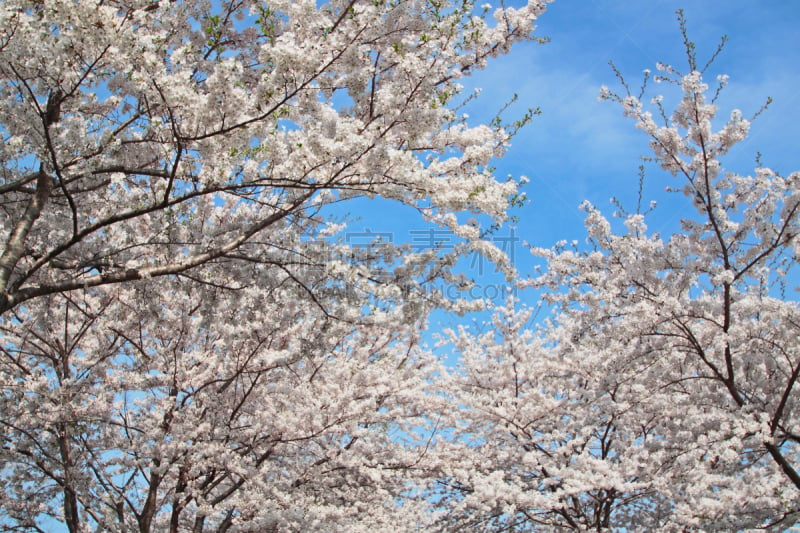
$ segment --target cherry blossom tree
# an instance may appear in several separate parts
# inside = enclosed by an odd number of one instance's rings
[[[585,204],[589,249],[562,244],[553,249],[533,249],[546,260],[546,269],[523,284],[547,291],[545,299],[553,308],[552,318],[538,330],[529,324],[532,309],[515,310],[513,301],[498,311],[487,332],[453,331],[449,337],[462,354],[462,369],[452,377],[454,437],[441,448],[441,470],[434,490],[447,510],[440,529],[507,530],[785,530],[800,521],[800,420],[798,413],[800,362],[800,307],[797,300],[797,266],[800,249],[800,172],[785,176],[759,163],[752,176],[724,170],[722,158],[747,135],[749,123],[737,109],[720,125],[716,100],[727,79],[719,76],[715,91],[703,79],[709,67],[698,62],[681,17],[690,70],[685,75],[669,65],[658,65],[657,81],[680,92],[674,112],[668,113],[660,95],[651,101],[652,108],[623,81],[620,93],[604,88],[601,97],[616,102],[651,139],[652,160],[673,177],[692,214],[681,221],[681,232],[665,237],[648,231],[643,213],[623,214],[625,226],[621,231],[594,206]]]
[[[496,10],[493,27],[473,14],[472,4],[334,2],[317,8],[313,2],[276,2],[267,6],[249,2],[82,2],[5,2],[2,12],[2,82],[4,251],[0,259],[2,310],[8,310],[35,297],[151,277],[182,274],[239,251],[243,244],[262,237],[266,229],[312,215],[321,205],[359,195],[378,195],[406,203],[467,238],[475,232],[460,226],[451,212],[467,209],[502,217],[515,184],[497,182],[485,164],[500,152],[510,133],[502,128],[469,127],[445,104],[459,92],[458,79],[483,66],[489,57],[506,51],[514,41],[530,37],[532,23],[544,8],[538,1],[519,9]]]
[[[48,531],[58,522],[68,531],[266,531],[363,530],[385,524],[413,528],[429,519],[425,501],[413,501],[412,473],[430,448],[426,402],[439,364],[419,348],[419,332],[431,307],[445,304],[424,282],[449,277],[453,258],[433,250],[416,254],[387,242],[366,248],[349,246],[331,209],[354,197],[379,197],[416,209],[422,219],[446,228],[463,241],[460,250],[483,252],[502,265],[504,258],[461,213],[481,214],[500,222],[514,199],[516,183],[496,181],[489,166],[521,123],[469,126],[456,110],[460,81],[520,40],[528,39],[545,3],[535,0],[519,8],[478,9],[470,2],[289,2],[137,0],[104,1],[10,0],[0,5],[0,222],[0,377],[1,477],[0,529]]]
[[[424,450],[410,447],[414,421],[422,426],[420,407],[435,365],[417,350],[411,329],[398,313],[358,324],[328,318],[320,308],[309,308],[296,288],[276,284],[268,294],[250,288],[239,292],[179,285],[165,277],[163,283],[134,284],[112,294],[47,297],[48,306],[36,306],[14,315],[29,326],[21,333],[6,327],[6,350],[21,374],[4,380],[3,412],[14,416],[4,420],[6,492],[3,509],[22,527],[33,527],[31,519],[47,514],[70,525],[88,521],[104,530],[227,530],[233,527],[260,531],[321,529],[379,523],[393,495],[405,490],[404,478],[393,471],[412,467]],[[402,324],[390,329],[383,321]]]

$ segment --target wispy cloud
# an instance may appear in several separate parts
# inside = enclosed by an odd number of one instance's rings
[[[528,193],[533,202],[521,213],[520,232],[526,239],[546,246],[559,239],[583,238],[582,215],[576,207],[585,198],[605,208],[611,195],[632,201],[637,192],[639,155],[647,155],[647,140],[612,103],[596,101],[600,85],[615,86],[616,81],[607,61],[613,60],[633,86],[638,86],[643,68],[653,69],[659,60],[686,70],[686,56],[674,12],[685,3],[672,0],[644,2],[637,0],[556,0],[541,20],[537,33],[553,39],[547,46],[526,45],[518,48],[470,82],[485,89],[479,104],[468,111],[476,120],[489,117],[516,92],[520,101],[508,111],[520,113],[527,107],[540,107],[543,114],[517,136],[506,158],[498,163],[498,174],[525,174],[532,178]],[[791,2],[772,2],[766,5],[740,0],[697,0],[685,6],[690,36],[697,44],[698,59],[703,63],[715,50],[723,34],[729,35],[729,42],[710,73],[712,82],[716,73],[730,73],[730,84],[719,101],[723,120],[732,108],[741,108],[746,115],[756,112],[769,95],[775,102],[752,126],[751,137],[729,161],[736,171],[751,172],[756,151],[764,153],[764,162],[784,172],[800,168],[800,152],[796,147],[800,132],[800,10]],[[661,197],[664,185],[674,183],[652,170],[646,194]]]

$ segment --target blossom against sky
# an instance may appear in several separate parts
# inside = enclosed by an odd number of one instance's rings
[[[520,236],[534,244],[547,247],[560,239],[584,239],[583,214],[578,207],[584,199],[611,213],[610,196],[619,197],[629,209],[635,209],[640,157],[648,154],[647,139],[614,103],[597,101],[600,86],[619,87],[608,61],[613,61],[634,89],[639,87],[644,69],[656,70],[656,62],[669,63],[685,73],[688,64],[674,11],[684,9],[690,38],[697,43],[698,60],[702,64],[714,53],[723,35],[729,36],[725,48],[708,72],[707,80],[712,84],[717,74],[729,74],[730,82],[720,98],[720,120],[726,120],[733,108],[740,108],[746,118],[752,116],[770,96],[773,104],[752,124],[749,137],[727,160],[737,172],[751,174],[758,151],[765,165],[785,174],[800,168],[800,4],[789,0],[763,2],[700,0],[690,2],[669,0],[643,2],[639,0],[556,0],[539,21],[537,34],[552,39],[546,46],[522,45],[475,78],[476,85],[484,87],[482,105],[488,114],[492,102],[507,100],[516,92],[520,97],[513,110],[539,106],[542,114],[516,137],[506,157],[498,163],[498,174],[527,175],[531,181],[526,190],[530,203],[518,212]],[[662,206],[652,214],[669,231],[680,214],[669,212],[670,198],[663,193],[665,185],[676,185],[655,168],[648,168],[645,184],[644,200],[657,199]],[[651,84],[650,96],[669,88]]]
[[[519,218],[514,235],[536,246],[550,246],[560,240],[585,240],[584,214],[578,207],[587,199],[609,215],[614,209],[609,198],[617,196],[628,210],[635,210],[641,157],[648,155],[647,137],[612,103],[598,100],[600,87],[620,88],[608,61],[612,60],[633,88],[638,88],[645,68],[655,72],[657,62],[668,63],[685,72],[688,66],[675,11],[684,9],[690,38],[696,43],[698,60],[703,63],[713,54],[725,34],[728,38],[725,48],[709,70],[707,80],[713,84],[718,73],[731,76],[721,97],[719,119],[724,121],[735,107],[751,118],[770,96],[774,101],[751,126],[750,135],[726,160],[734,171],[751,174],[758,151],[764,164],[784,174],[800,168],[800,4],[790,0],[774,0],[766,2],[703,0],[684,1],[674,0],[555,0],[538,21],[536,35],[551,39],[548,44],[525,43],[516,45],[510,54],[491,61],[486,70],[464,80],[466,94],[476,87],[483,89],[480,97],[466,108],[472,123],[488,122],[515,94],[519,97],[503,117],[510,121],[520,117],[529,108],[539,108],[542,113],[518,133],[505,157],[496,162],[498,177],[527,175],[531,182],[523,189],[530,202],[512,213]],[[348,227],[356,233],[366,229],[402,241],[421,241],[426,226],[407,228],[410,212],[382,202],[376,210],[369,204],[351,214],[360,219]],[[663,193],[666,186],[679,184],[654,167],[647,170],[643,200],[657,200],[659,205],[648,220],[653,231],[675,231],[681,214],[673,206],[682,205],[681,198]],[[525,248],[518,243],[514,258],[524,275],[529,259]],[[649,95],[673,88],[650,83]],[[499,238],[509,237],[507,230]]]
[[[487,69],[463,80],[465,95],[480,86],[482,95],[466,107],[470,124],[488,123],[515,94],[519,97],[503,116],[511,122],[533,107],[542,112],[517,134],[504,158],[495,161],[497,177],[526,175],[531,181],[522,189],[530,201],[511,212],[519,219],[513,227],[504,227],[495,234],[495,243],[511,255],[522,277],[531,274],[535,262],[524,243],[547,248],[562,240],[585,243],[586,231],[581,203],[588,200],[610,217],[616,209],[609,200],[616,196],[628,211],[636,210],[641,157],[649,154],[648,139],[615,103],[598,100],[601,85],[616,90],[620,86],[609,64],[612,60],[634,90],[639,88],[645,68],[655,72],[657,62],[668,63],[685,73],[688,63],[675,11],[683,8],[690,38],[696,43],[698,60],[702,64],[713,55],[725,34],[728,42],[705,76],[711,85],[719,74],[729,74],[729,83],[720,97],[718,121],[725,121],[737,107],[749,119],[771,97],[772,103],[751,125],[749,137],[724,159],[729,170],[751,175],[759,151],[764,164],[785,175],[800,168],[800,4],[789,0],[762,2],[703,0],[554,0],[537,23],[536,35],[551,39],[545,46],[533,42],[515,45],[510,54],[490,61]],[[438,243],[446,247],[457,239],[421,223],[413,212],[390,203],[365,201],[351,206],[352,223],[347,226],[351,242],[371,242],[377,234],[384,239],[409,243],[420,250]],[[651,230],[665,234],[676,232],[687,205],[682,195],[665,193],[665,187],[683,184],[652,165],[646,169],[643,197],[644,207],[653,199],[659,204],[646,220]],[[462,270],[477,283],[470,296],[486,297],[498,304],[503,301],[509,285],[486,260],[473,256],[462,263]],[[650,97],[676,88],[650,82],[648,93]],[[452,298],[460,295],[454,288],[442,287]],[[461,319],[438,315],[447,324]]]

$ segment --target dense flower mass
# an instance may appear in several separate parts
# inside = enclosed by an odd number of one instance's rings
[[[57,521],[70,531],[354,531],[424,522],[422,503],[402,502],[410,473],[424,454],[425,400],[439,364],[417,346],[428,311],[446,301],[423,285],[448,276],[455,254],[472,249],[501,253],[456,215],[463,210],[501,222],[517,188],[514,182],[497,182],[487,163],[502,152],[513,131],[498,124],[467,126],[448,105],[461,92],[458,82],[519,41],[528,39],[545,2],[481,11],[468,2],[299,1],[8,0],[0,5],[0,335],[0,479],[0,530],[47,530]],[[401,202],[460,237],[460,250],[411,254],[391,243],[354,247],[342,237],[343,222],[330,218],[332,206],[363,195]]]
[[[595,206],[584,204],[590,252],[562,244],[553,249],[533,249],[546,263],[546,271],[520,284],[539,288],[554,310],[549,322],[535,331],[528,325],[533,309],[517,309],[511,300],[480,335],[465,329],[448,334],[461,356],[461,369],[451,376],[449,388],[455,409],[445,410],[454,432],[439,449],[441,463],[436,492],[447,511],[441,519],[442,530],[501,530],[736,531],[758,529],[782,531],[800,522],[800,382],[800,308],[795,295],[800,229],[800,172],[784,177],[765,167],[756,168],[753,177],[724,172],[719,158],[747,135],[748,123],[737,110],[719,130],[712,128],[717,111],[689,47],[690,74],[661,65],[662,81],[672,82],[682,94],[674,114],[666,114],[660,97],[653,99],[664,125],[658,126],[640,98],[603,88],[601,97],[616,101],[650,138],[654,162],[682,181],[685,198],[694,215],[682,221],[682,232],[665,238],[648,231],[643,213],[629,214],[620,234]]]
[[[535,276],[516,281],[520,291],[534,287],[551,315],[534,327],[534,312],[511,297],[482,331],[464,327],[443,332],[441,345],[459,353],[458,365],[449,367],[421,341],[431,312],[442,307],[457,312],[480,308],[481,301],[449,301],[435,283],[467,284],[455,267],[465,253],[480,253],[510,277],[516,274],[504,251],[487,237],[518,201],[516,181],[497,181],[490,165],[530,114],[505,127],[499,118],[480,125],[457,113],[461,80],[530,35],[546,0],[495,9],[468,1],[256,0],[5,0],[0,7],[0,501],[0,531],[276,532],[339,531],[781,531],[800,523],[800,308],[796,299],[800,225],[800,172],[784,176],[760,163],[750,176],[726,171],[721,159],[748,135],[750,121],[737,110],[718,120],[717,96],[728,80],[720,75],[713,93],[680,18],[689,61],[688,74],[661,63],[652,78],[676,94],[644,100],[623,83],[619,94],[604,86],[600,97],[617,103],[650,140],[653,162],[679,183],[689,212],[678,233],[664,236],[649,231],[647,213],[626,214],[620,225],[584,202],[588,249],[576,243],[532,249],[544,265]],[[362,197],[403,205],[453,241],[421,250],[375,239],[364,246],[349,242],[339,205]]]

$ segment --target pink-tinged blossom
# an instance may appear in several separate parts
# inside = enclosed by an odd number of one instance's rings
[[[437,515],[415,491],[416,475],[425,465],[436,421],[426,416],[442,403],[433,386],[441,364],[419,344],[428,313],[436,307],[473,308],[480,302],[448,302],[428,285],[455,278],[450,270],[460,256],[478,249],[500,262],[504,257],[463,214],[491,224],[503,221],[516,193],[516,182],[497,180],[488,164],[504,151],[513,133],[496,124],[466,126],[452,109],[463,96],[457,82],[530,35],[547,2],[538,0],[476,16],[473,2],[217,1],[124,0],[114,1],[8,0],[0,5],[0,159],[2,166],[0,246],[0,465],[0,528],[43,530],[60,521],[70,531],[338,531],[415,530]],[[397,202],[451,231],[457,248],[414,254],[392,241],[361,247],[346,241],[346,221],[329,218],[336,205],[359,196]]]
[[[477,528],[488,530],[587,531],[788,530],[800,522],[800,307],[795,299],[797,262],[800,233],[799,173],[783,176],[767,168],[756,168],[752,177],[726,172],[719,157],[746,137],[749,124],[737,110],[719,131],[712,128],[716,107],[706,102],[708,89],[699,71],[682,76],[673,68],[659,63],[661,87],[676,85],[683,98],[664,126],[657,126],[639,99],[601,88],[601,97],[615,101],[651,139],[653,161],[681,181],[691,215],[681,222],[683,232],[663,237],[648,233],[643,213],[626,216],[622,233],[593,205],[584,203],[590,252],[560,243],[552,249],[532,249],[547,266],[519,286],[537,288],[554,312],[539,328],[530,324],[537,310],[511,300],[477,331],[466,329],[448,333],[447,339],[461,355],[461,365],[449,378],[453,438],[435,450],[451,465],[440,473],[437,495],[449,511],[438,522],[442,531]]]

